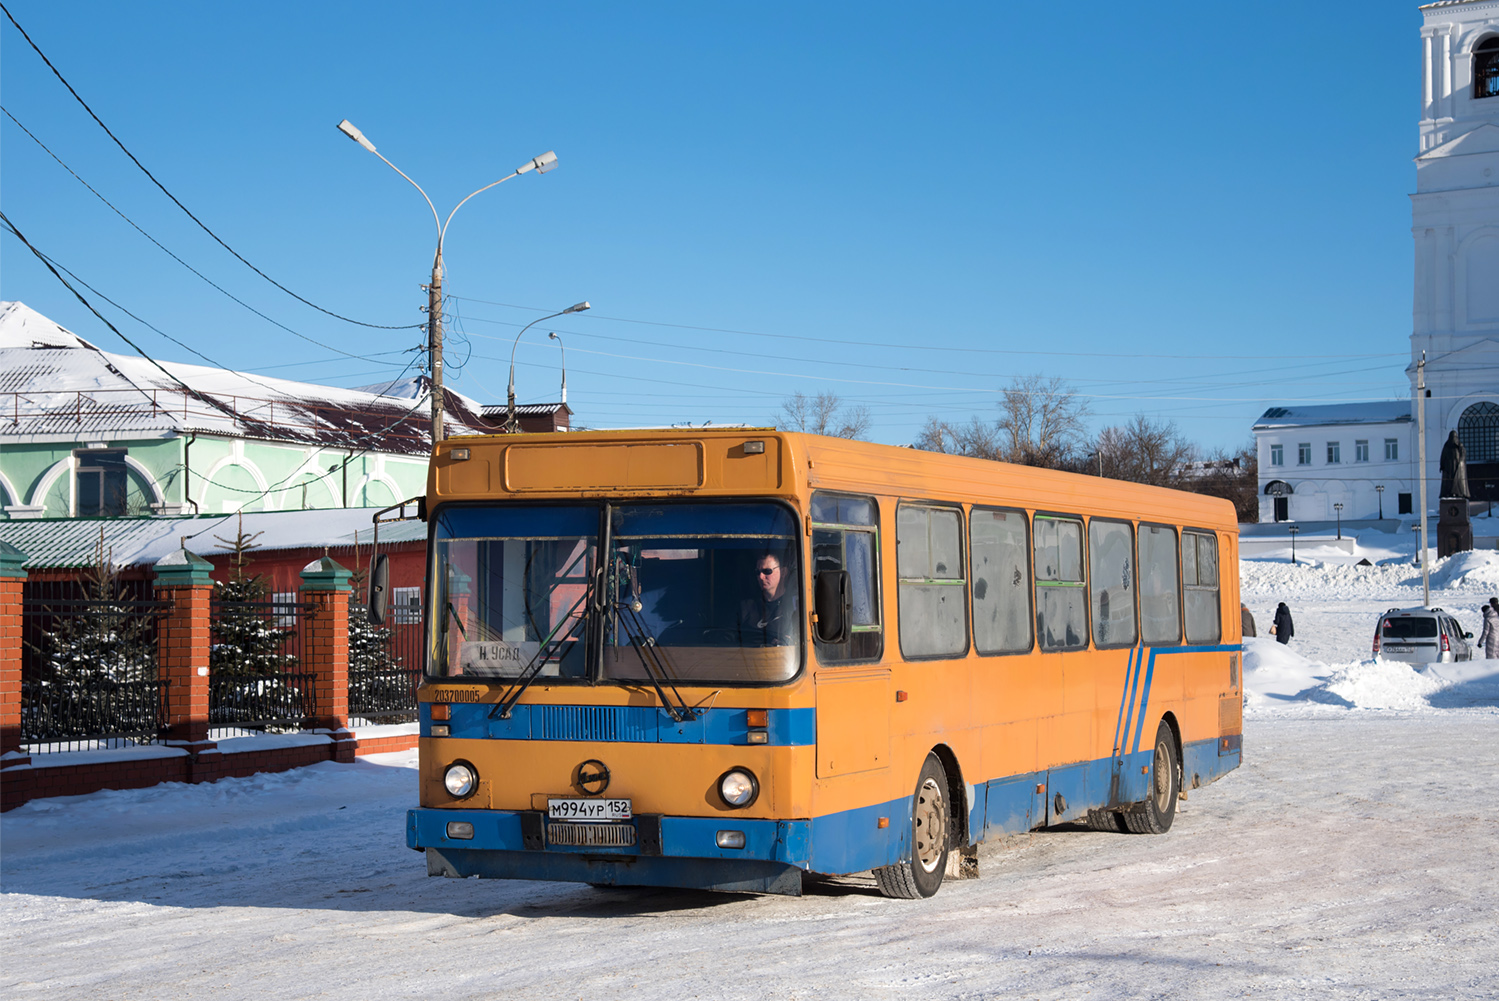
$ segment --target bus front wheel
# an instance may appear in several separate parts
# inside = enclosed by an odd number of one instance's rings
[[[1164,834],[1170,829],[1176,810],[1179,791],[1179,768],[1173,732],[1166,722],[1162,721],[1158,727],[1151,767],[1150,784],[1146,800],[1122,814],[1130,832],[1140,834]]]
[[[929,753],[920,772],[912,804],[911,852],[910,859],[893,865],[874,868],[873,873],[882,893],[887,897],[909,899],[932,897],[937,892],[945,874],[949,849],[949,792],[945,770],[937,757]]]

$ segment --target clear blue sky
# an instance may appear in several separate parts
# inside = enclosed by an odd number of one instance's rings
[[[517,351],[520,400],[556,399],[559,353],[547,330],[565,335],[570,403],[587,426],[771,421],[789,392],[829,390],[873,410],[875,440],[908,443],[928,417],[993,417],[997,390],[1016,374],[1062,375],[1090,400],[1096,427],[1142,412],[1171,419],[1202,445],[1236,447],[1268,404],[1407,396],[1412,253],[1409,202],[1417,137],[1420,16],[1415,3],[1070,4],[74,3],[5,0],[6,5],[100,117],[166,186],[249,261],[320,306],[378,324],[420,323],[436,227],[416,190],[334,128],[346,116],[447,211],[465,194],[552,148],[560,168],[517,178],[468,202],[448,230],[448,283],[462,336],[450,345],[450,384],[483,402],[503,402],[511,340],[524,322],[585,298],[594,311],[532,328]],[[364,329],[326,317],[278,291],[211,242],[128,161],[6,22],[0,22],[0,94],[5,108],[139,226],[229,291],[307,337],[375,361],[352,360],[293,337],[226,298],[146,241],[3,117],[3,209],[39,248],[142,318],[229,367],[351,387],[397,375],[421,333]],[[109,350],[128,350],[7,235],[0,239],[0,297],[21,300]],[[162,359],[200,360],[101,302],[120,330]]]

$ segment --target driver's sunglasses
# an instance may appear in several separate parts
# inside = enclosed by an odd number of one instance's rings
[[[763,576],[768,576],[780,570],[779,565],[774,567],[764,568],[759,568],[758,573]]]

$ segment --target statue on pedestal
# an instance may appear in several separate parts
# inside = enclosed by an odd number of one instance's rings
[[[1452,431],[1443,447],[1440,458],[1441,484],[1439,496],[1438,555],[1443,558],[1472,549],[1473,545],[1469,508],[1469,489],[1465,462],[1466,454],[1456,431]]]
[[[1470,498],[1465,459],[1467,455],[1455,429],[1449,433],[1449,438],[1442,448],[1439,465],[1442,474],[1439,498],[1453,498],[1466,500]]]

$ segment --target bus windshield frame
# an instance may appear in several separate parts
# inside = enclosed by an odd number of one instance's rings
[[[442,505],[431,514],[424,673],[429,681],[510,684],[530,670],[543,685],[650,685],[657,681],[718,687],[771,687],[794,682],[806,668],[806,623],[799,513],[784,500],[761,498],[668,500],[611,498],[594,501],[458,502]],[[780,591],[772,598],[764,589],[779,579]]]

